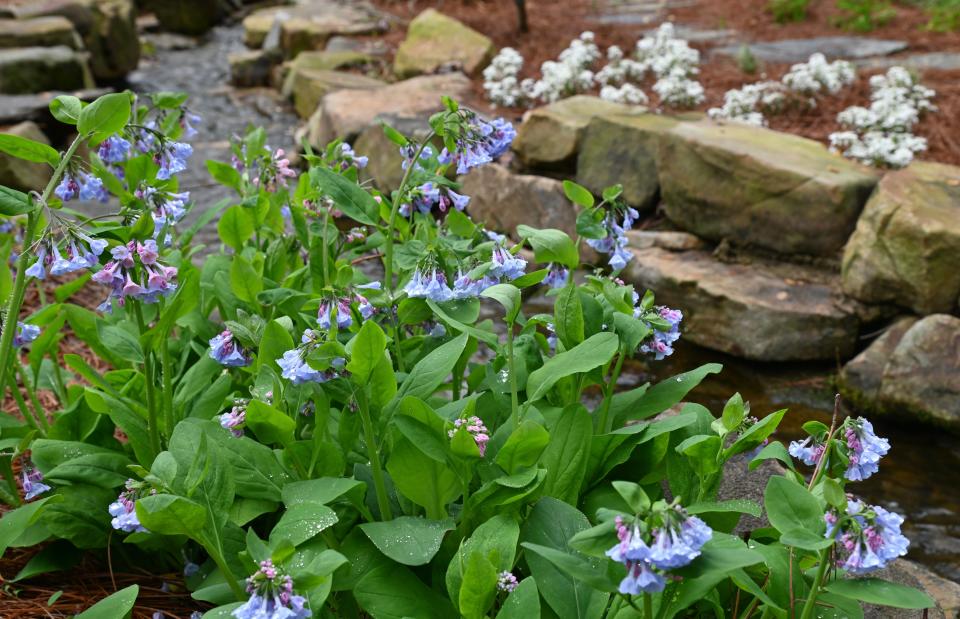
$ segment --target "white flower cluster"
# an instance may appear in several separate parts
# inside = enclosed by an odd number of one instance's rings
[[[891,67],[886,74],[870,77],[871,103],[869,108],[853,106],[839,113],[836,120],[848,130],[831,134],[830,139],[831,149],[840,152],[845,156],[870,165],[896,167],[907,166],[913,159],[915,154],[927,149],[927,139],[913,135],[912,131],[923,113],[935,111],[937,107],[930,103],[936,92],[918,83],[904,67]]]
[[[647,70],[651,71],[658,79],[653,88],[659,97],[662,104],[674,107],[691,107],[702,102],[705,97],[703,86],[693,78],[699,73],[699,51],[689,46],[686,40],[676,38],[673,24],[665,21],[652,36],[641,39],[636,46],[637,61]]]
[[[489,99],[493,104],[511,107],[524,104],[527,98],[521,86],[519,76],[524,63],[522,55],[512,47],[505,47],[494,57],[489,66],[484,69],[483,73],[484,81],[483,85]]]
[[[854,66],[849,62],[842,60],[828,62],[823,54],[817,53],[810,56],[808,62],[793,65],[788,73],[783,76],[782,81],[783,85],[791,91],[800,94],[811,96],[825,91],[831,94],[836,94],[844,87],[851,85],[856,79],[856,72]],[[815,104],[811,99],[811,105]]]
[[[578,39],[574,39],[568,47],[560,53],[557,61],[545,61],[541,66],[541,80],[525,80],[520,87],[531,99],[554,102],[564,97],[588,90],[594,85],[594,73],[590,68],[600,57],[600,52],[594,41],[594,34],[588,31],[582,33]]]
[[[807,62],[793,65],[780,82],[768,81],[745,85],[741,88],[728,91],[724,97],[724,106],[717,108],[712,108],[707,112],[711,118],[736,121],[759,126],[766,126],[765,112],[776,112],[786,104],[787,96],[792,93],[809,97],[807,104],[811,107],[816,107],[816,101],[811,97],[822,92],[835,94],[856,80],[856,73],[852,63],[840,60],[828,63],[823,54],[814,53]]]
[[[537,101],[549,103],[590,89],[596,84],[601,86],[600,96],[607,100],[631,104],[647,104],[647,95],[635,84],[651,72],[658,80],[653,87],[663,105],[674,107],[691,107],[704,101],[704,88],[693,78],[698,74],[699,52],[689,46],[685,40],[676,38],[673,23],[663,23],[655,33],[638,41],[634,58],[627,57],[618,46],[607,48],[607,64],[594,74],[592,67],[602,57],[592,32],[585,32],[560,54],[557,60],[543,62],[540,80],[518,78],[524,61],[516,49],[503,48],[483,72],[485,90],[490,101],[497,105],[513,106],[531,104]]]
[[[782,83],[771,81],[766,81],[753,84],[748,84],[739,89],[730,90],[725,93],[723,106],[719,108],[712,108],[708,110],[708,116],[714,119],[735,121],[757,126],[765,126],[767,122],[762,113],[775,111],[782,107],[785,101]]]

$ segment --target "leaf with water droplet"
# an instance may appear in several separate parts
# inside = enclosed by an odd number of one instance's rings
[[[384,555],[400,563],[412,566],[423,565],[429,562],[438,551],[445,534],[455,527],[453,519],[435,520],[403,516],[390,521],[366,523],[359,526],[363,531]]]

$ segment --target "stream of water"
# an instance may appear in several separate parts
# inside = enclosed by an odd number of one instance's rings
[[[183,188],[191,191],[196,204],[211,204],[230,193],[212,182],[203,163],[206,159],[229,160],[229,135],[242,133],[248,124],[264,126],[273,147],[289,147],[293,142],[293,133],[299,122],[288,105],[280,103],[276,94],[268,90],[236,91],[228,85],[227,53],[243,49],[240,26],[217,27],[197,48],[182,50],[159,50],[129,77],[132,88],[140,92],[163,91],[189,91],[191,107],[205,118],[194,144],[196,150],[189,173],[184,175]],[[910,558],[924,564],[951,580],[960,582],[960,445],[953,436],[921,425],[906,425],[883,419],[873,419],[877,433],[892,440],[891,453],[883,460],[880,473],[855,487],[868,500],[906,515],[905,531],[911,539]],[[830,383],[831,368],[815,365],[754,364],[680,343],[676,355],[654,364],[633,363],[625,369],[621,387],[626,388],[686,371],[704,363],[719,361],[725,365],[722,374],[708,378],[689,398],[719,412],[727,398],[738,390],[751,404],[753,415],[761,416],[784,408],[789,409],[777,438],[787,441],[802,436],[801,424],[813,418],[829,423],[834,396]],[[200,242],[217,243],[215,226],[211,225],[197,236]]]

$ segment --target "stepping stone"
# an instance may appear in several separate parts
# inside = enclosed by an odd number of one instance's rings
[[[394,65],[394,72],[400,77],[409,77],[422,74],[433,73],[444,67],[458,69],[469,75],[475,76],[490,63],[497,50],[490,38],[468,27],[459,21],[432,9],[427,9],[410,22],[406,37],[397,50]]]
[[[369,5],[352,3],[345,4],[334,0],[310,0],[293,6],[275,7],[257,10],[243,20],[245,45],[252,48],[261,47],[274,22],[280,16],[282,20],[281,46],[288,57],[294,57],[301,51],[313,49],[323,49],[328,40],[335,35],[354,35],[371,34],[384,31],[388,25],[388,16]]]
[[[36,94],[10,95],[0,94],[0,124],[14,124],[26,120],[44,121],[51,117],[49,110],[49,102],[59,95],[68,94],[75,96],[85,101],[91,101],[103,95],[114,91],[109,88],[97,88],[69,92],[59,91],[50,91]]]
[[[885,58],[875,58],[859,61],[855,64],[862,69],[885,69],[895,66],[900,66],[917,71],[930,70],[960,70],[960,52],[932,52]]]
[[[74,49],[81,49],[83,44],[72,23],[64,17],[58,16],[49,16],[23,20],[5,19],[0,19],[0,48],[65,46]]]
[[[843,36],[832,36],[804,39],[789,39],[767,42],[747,43],[749,49],[758,60],[766,62],[797,63],[807,61],[811,55],[818,52],[823,54],[829,59],[847,59],[851,60],[890,55],[907,49],[908,45],[907,41],[877,39],[865,37]],[[741,43],[718,48],[712,51],[718,54],[736,57],[742,48]]]
[[[294,72],[292,76],[291,93],[296,112],[302,118],[309,118],[317,108],[320,101],[327,93],[348,89],[356,91],[377,89],[387,85],[383,81],[360,74],[338,71],[311,69],[304,69]]]
[[[855,350],[859,328],[858,306],[842,296],[837,274],[798,265],[755,260],[747,264],[733,264],[720,261],[705,251],[672,251],[658,247],[632,248],[634,258],[621,275],[625,281],[656,292],[658,303],[682,309],[684,316],[682,328],[683,337],[699,345],[747,359],[762,361],[793,361],[824,360],[849,357]]]
[[[290,97],[293,93],[294,80],[298,72],[306,70],[313,70],[334,71],[347,68],[362,67],[372,64],[374,60],[371,56],[353,51],[306,51],[298,55],[295,59],[284,64],[281,71],[282,83],[281,93],[285,97]]]
[[[91,87],[93,83],[89,68],[84,57],[77,52],[65,46],[54,47],[31,47],[0,50],[0,94],[29,94],[55,89],[67,89]]]
[[[732,42],[738,35],[738,31],[731,29],[712,29],[702,30],[695,27],[679,24],[675,24],[674,29],[676,37],[687,41],[691,43],[709,43]],[[644,35],[652,35],[656,33],[657,28],[646,30]]]

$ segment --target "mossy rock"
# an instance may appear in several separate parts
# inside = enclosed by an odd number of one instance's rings
[[[69,20],[61,16],[54,15],[21,20],[11,19],[0,19],[0,48],[64,46],[79,50],[83,45],[78,34]]]
[[[206,32],[220,21],[224,15],[224,3],[220,0],[164,0],[150,4],[150,6],[163,29],[189,35],[199,35]]]
[[[92,87],[92,79],[89,68],[84,57],[76,51],[64,46],[55,47],[37,47],[0,50],[0,94],[27,94],[51,90],[75,90]]]
[[[375,60],[367,54],[351,51],[305,51],[296,56],[292,61],[283,64],[283,84],[281,90],[283,96],[288,97],[292,96],[295,77],[298,71],[311,70],[336,71],[336,70],[366,66]]]
[[[320,101],[326,94],[339,90],[349,89],[354,90],[369,90],[379,88],[386,85],[382,81],[362,75],[352,73],[326,70],[306,69],[294,72],[291,92],[295,109],[298,115],[303,118],[309,118],[317,108]]]
[[[491,39],[456,20],[433,9],[427,9],[418,15],[409,25],[406,38],[397,49],[394,64],[394,71],[398,77],[404,78],[427,73],[432,73],[445,66],[455,66],[468,75],[476,76],[488,65],[497,51]]]
[[[870,193],[877,183],[879,173],[829,152],[821,143],[793,135],[735,123],[722,124],[705,121],[677,123],[659,139],[658,172],[665,215],[680,228],[714,241],[727,239],[734,244],[752,246],[780,253],[832,257],[842,250]]]
[[[844,289],[846,293],[865,302],[898,304],[922,314],[956,311],[960,295],[960,168],[931,162],[915,162],[906,168],[886,175],[867,204],[845,249],[842,267]]]

